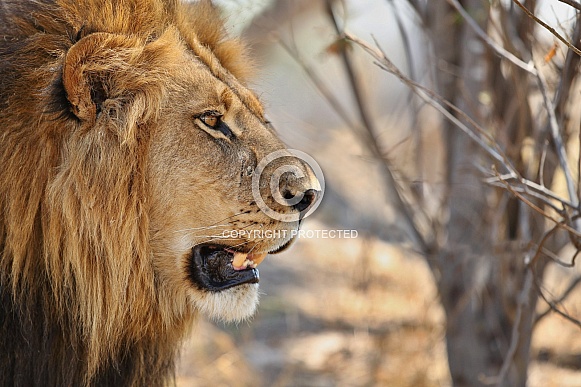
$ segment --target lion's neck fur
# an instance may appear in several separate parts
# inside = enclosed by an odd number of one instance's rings
[[[233,85],[245,72],[238,46],[229,42],[222,43],[221,31],[211,24],[217,21],[203,6],[191,21],[179,19],[178,1],[144,0],[88,0],[81,2],[69,0],[28,2],[0,0],[0,34],[7,38],[0,47],[0,182],[0,385],[159,385],[170,375],[179,341],[188,330],[195,315],[184,300],[158,283],[150,261],[147,187],[143,177],[145,165],[140,149],[147,148],[147,136],[138,137],[132,127],[124,128],[131,137],[120,144],[113,131],[86,134],[66,112],[61,76],[63,55],[74,43],[75,36],[92,29],[131,34],[145,40],[162,36],[171,24],[175,30],[193,30],[188,38],[215,73],[230,69],[220,76]],[[127,125],[135,125],[156,106],[156,99],[142,101],[138,108],[150,110],[133,112]],[[153,82],[154,94],[163,93],[162,86]],[[211,55],[219,56],[221,66],[216,65]]]
[[[51,319],[46,319],[47,308],[46,303],[53,302],[39,294],[36,303],[28,306],[28,311],[18,310],[19,306],[14,304],[10,294],[1,291],[0,296],[0,325],[3,331],[10,330],[11,335],[0,335],[0,346],[2,350],[0,357],[0,385],[7,386],[160,386],[165,384],[172,375],[174,367],[174,360],[180,338],[161,332],[155,340],[143,339],[134,343],[127,343],[110,362],[101,364],[97,370],[91,371],[86,361],[86,348],[79,336],[79,332],[71,332],[73,325],[62,321],[58,323]],[[92,375],[88,380],[87,375]]]

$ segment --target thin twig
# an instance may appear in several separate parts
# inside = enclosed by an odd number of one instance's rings
[[[562,207],[558,207],[555,203],[551,202],[550,198],[538,192],[529,189],[525,186],[510,185],[512,190],[519,193],[525,194],[532,197],[540,200],[544,205],[548,206],[558,213],[562,213],[563,209]],[[498,180],[487,183],[495,187],[506,188],[506,183],[502,183]]]
[[[574,235],[581,237],[581,233],[573,228],[552,217],[551,215],[538,206],[536,205],[523,195],[506,181],[499,179],[499,183],[500,182],[504,184],[506,190],[513,194],[516,198],[520,200],[545,218],[552,221],[556,224],[562,225],[561,227],[565,230]],[[500,176],[493,166],[493,171],[497,176]]]
[[[328,102],[330,106],[341,119],[351,128],[356,129],[357,127],[351,119],[346,113],[347,109],[344,108],[334,95],[327,87],[310,65],[304,60],[299,51],[293,43],[292,47],[281,39],[277,40],[281,46],[300,66],[314,85],[317,90],[321,93],[324,99]]]
[[[498,146],[490,134],[456,106],[442,97],[407,77],[389,60],[383,51],[372,47],[364,41],[349,33],[345,33],[345,38],[360,46],[377,60],[376,64],[382,69],[394,75],[410,88],[413,92],[443,115],[471,138],[494,159],[498,161],[511,172],[518,174],[508,158]],[[471,124],[475,130],[469,128],[447,109],[442,106],[443,104]]]
[[[517,0],[512,1],[528,15],[531,18],[536,22],[546,29],[573,51],[578,55],[581,56],[581,51],[562,36],[553,28],[534,15],[532,12]]]
[[[526,204],[532,209],[543,216],[544,217],[552,220],[556,223],[560,222],[552,218],[549,214],[529,200],[520,193],[512,186],[507,182],[503,180],[499,180],[500,182],[504,184],[505,188],[516,197],[522,201]],[[495,170],[494,167],[493,170]]]
[[[362,125],[367,131],[369,135],[373,140],[374,148],[377,148],[377,143],[376,138],[378,132],[368,110],[368,104],[365,103],[364,96],[360,86],[358,75],[350,59],[348,51],[344,48],[340,48],[339,51],[348,79],[351,90],[357,105],[357,109]],[[327,0],[326,5],[327,13],[338,37],[342,36],[343,32],[339,25],[333,9],[333,0]],[[377,155],[381,155],[383,153],[377,149]]]
[[[529,261],[524,263],[528,266],[527,267],[531,268],[535,267],[536,263],[543,252],[545,243],[549,240],[549,238],[559,230],[562,223],[559,223],[554,226],[547,232],[546,232],[541,240],[540,244],[536,246],[535,250],[535,254]]]
[[[571,260],[571,262],[566,262],[560,259],[558,255],[548,250],[544,249],[542,250],[543,254],[544,254],[550,258],[552,262],[562,267],[567,268],[573,268],[575,265],[575,261],[580,252],[579,250],[576,250]]]
[[[544,294],[541,288],[541,286],[538,282],[536,278],[534,282],[537,289],[538,293],[542,299],[546,302],[550,309],[559,315],[575,325],[581,329],[581,321],[571,316],[567,313],[559,309],[554,301],[549,300]]]
[[[493,184],[497,183],[501,180],[507,181],[511,180],[515,180],[522,185],[540,193],[545,196],[544,203],[553,207],[557,212],[561,211],[561,209],[557,209],[554,204],[551,203],[549,199],[552,199],[561,203],[562,205],[567,206],[573,209],[577,209],[577,206],[572,202],[560,196],[556,193],[542,185],[512,173],[507,173],[509,174],[498,175],[488,178],[484,180],[487,184]],[[527,190],[523,192],[529,193]]]
[[[393,0],[387,0],[390,6],[397,25],[404,49],[404,53],[406,58],[408,73],[411,79],[417,80],[414,57],[412,54],[412,48],[410,36],[407,31],[398,8]],[[412,119],[411,126],[414,135],[413,138],[416,160],[416,165],[423,165],[424,157],[422,138],[420,127],[418,124],[419,114],[413,114],[411,118]],[[413,106],[413,111],[418,112],[421,110],[418,101],[414,96],[412,92],[407,95],[407,106]],[[419,167],[418,176],[418,180],[423,180],[423,169]],[[424,188],[422,185],[419,194],[423,199],[424,196]]]
[[[429,217],[424,213],[423,209],[417,208],[413,208],[404,198],[393,168],[391,164],[380,148],[378,140],[378,131],[376,128],[364,99],[357,73],[354,68],[347,50],[343,47],[340,51],[341,58],[346,72],[351,90],[357,105],[359,116],[366,133],[365,137],[370,151],[383,162],[384,169],[386,178],[388,179],[387,186],[394,190],[393,197],[397,202],[395,208],[399,211],[415,238],[422,247],[423,251],[427,253],[432,250],[435,238],[422,230],[417,218],[422,217],[420,223],[429,224]],[[338,37],[344,36],[333,9],[333,0],[327,0],[326,5],[326,11]]]
[[[563,3],[567,4],[576,9],[580,11],[581,11],[581,4],[578,3],[578,2],[571,0],[557,0]]]
[[[494,42],[480,27],[466,11],[457,0],[447,0],[447,2],[457,10],[481,39],[483,40],[498,53],[516,65],[532,74],[537,78],[545,106],[548,113],[551,131],[559,161],[564,172],[570,200],[574,209],[578,209],[579,202],[578,197],[568,163],[554,108],[553,103],[548,97],[546,81],[541,71],[532,63],[527,64]],[[516,0],[514,1],[531,17],[538,23],[547,29],[547,26],[540,20],[533,15]],[[581,51],[572,45],[574,51],[581,55]],[[581,223],[576,228],[581,230]]]
[[[529,295],[533,281],[533,270],[527,270],[526,272],[524,284],[518,296],[517,303],[518,301],[517,308],[512,328],[510,345],[508,349],[500,371],[496,379],[496,383],[498,386],[502,386],[504,381],[507,376],[511,366],[513,363],[513,359],[517,350],[520,339],[520,327],[523,314],[523,308],[528,307]]]
[[[394,1],[390,0],[388,2],[392,10],[393,16],[395,18],[399,33],[404,48],[404,53],[406,58],[408,71],[411,79],[417,79],[415,72],[415,62],[412,53],[411,40],[408,34],[400,14]]]
[[[457,0],[447,0],[447,2],[457,10],[479,37],[495,51],[500,55],[522,69],[536,76],[536,71],[537,71],[531,63],[527,63],[522,60],[496,43],[493,39],[491,39],[488,35],[474,20]]]
[[[278,41],[281,45],[303,70],[315,87],[327,101],[332,108],[345,123],[354,133],[359,134],[358,138],[362,141],[367,148],[373,152],[375,148],[377,150],[373,153],[380,153],[374,141],[370,141],[370,137],[366,135],[365,128],[355,124],[345,113],[346,109],[343,108],[340,103],[329,90],[322,79],[318,75],[316,71],[302,58],[297,48],[293,45],[292,47],[281,40]],[[411,205],[403,198],[402,189],[398,181],[403,180],[396,177],[388,159],[382,154],[374,154],[376,158],[380,159],[385,169],[385,174],[388,180],[387,186],[395,191],[392,196],[397,201],[396,206],[402,212],[407,212],[403,216],[407,221],[409,227],[422,247],[424,253],[430,251],[432,241],[426,241],[424,238],[430,239],[419,231],[419,224],[429,225],[423,229],[429,228],[430,221],[428,216],[421,211],[421,207]],[[422,217],[416,221],[409,212],[409,208],[414,208],[416,218]]]
[[[553,103],[548,94],[546,81],[541,71],[537,71],[537,78],[539,87],[547,113],[549,117],[549,121],[551,134],[560,165],[565,177],[569,198],[575,209],[578,209],[579,205],[579,200],[577,195],[577,191],[571,172],[568,161],[568,158],[557,120]],[[576,222],[576,229],[581,231],[581,222]]]
[[[539,185],[543,187],[545,187],[544,178],[544,170],[546,162],[547,151],[548,147],[548,142],[549,141],[545,140],[542,148],[540,161],[539,164],[539,170],[538,174],[539,178]]]
[[[553,301],[555,304],[559,304],[563,302],[576,287],[580,284],[581,284],[581,276],[577,276],[572,280],[567,288],[557,300]],[[536,324],[545,317],[553,310],[549,307],[543,312],[538,315],[537,316],[534,323]]]

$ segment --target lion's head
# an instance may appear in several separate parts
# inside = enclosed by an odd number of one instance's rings
[[[253,314],[258,298],[258,273],[255,267],[269,253],[280,251],[290,244],[291,231],[298,229],[300,215],[313,203],[320,188],[312,169],[289,153],[267,166],[258,180],[254,179],[257,165],[266,155],[285,149],[265,117],[261,103],[243,82],[249,66],[238,42],[225,39],[218,14],[206,2],[191,4],[157,0],[63,0],[46,2],[0,2],[0,80],[0,278],[2,329],[15,329],[19,322],[38,319],[43,321],[19,328],[20,342],[3,339],[11,357],[24,342],[47,355],[59,356],[73,368],[70,379],[55,379],[55,383],[68,380],[127,381],[151,381],[141,374],[170,367],[174,347],[198,311],[216,319],[239,320]],[[274,219],[261,212],[252,189],[253,179],[262,200],[283,215],[297,215],[291,222]],[[270,194],[273,178],[283,201]],[[133,360],[141,365],[139,370],[125,371]],[[16,376],[18,363],[7,359],[2,364],[12,364]],[[122,380],[115,372],[134,375]],[[56,346],[47,348],[45,340],[54,340]],[[64,355],[68,347],[75,355]],[[55,334],[47,339],[46,329]]]

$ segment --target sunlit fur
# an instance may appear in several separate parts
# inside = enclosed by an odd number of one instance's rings
[[[265,121],[260,101],[245,87],[244,80],[252,68],[240,42],[224,38],[221,19],[210,5],[156,0],[0,0],[0,385],[125,385],[154,386],[170,381],[176,352],[198,311],[218,320],[241,320],[252,314],[258,299],[257,285],[242,285],[217,294],[194,287],[187,277],[187,256],[194,245],[215,239],[212,234],[234,228],[258,227],[263,230],[293,230],[297,223],[283,224],[266,217],[253,204],[248,178],[243,172],[267,154],[283,147]],[[237,135],[237,144],[228,144],[194,124],[194,114],[214,105],[224,109],[224,117]],[[272,251],[287,240],[222,240],[219,242],[263,252]]]

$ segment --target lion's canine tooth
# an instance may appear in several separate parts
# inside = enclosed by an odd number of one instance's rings
[[[234,258],[233,256],[232,265],[235,270],[244,270],[249,266],[255,269],[265,258],[268,253],[251,254],[239,252],[233,252]]]
[[[247,259],[248,254],[246,253],[238,252],[234,252],[234,257],[232,263],[233,266],[235,270],[242,270],[245,268],[244,264]]]

